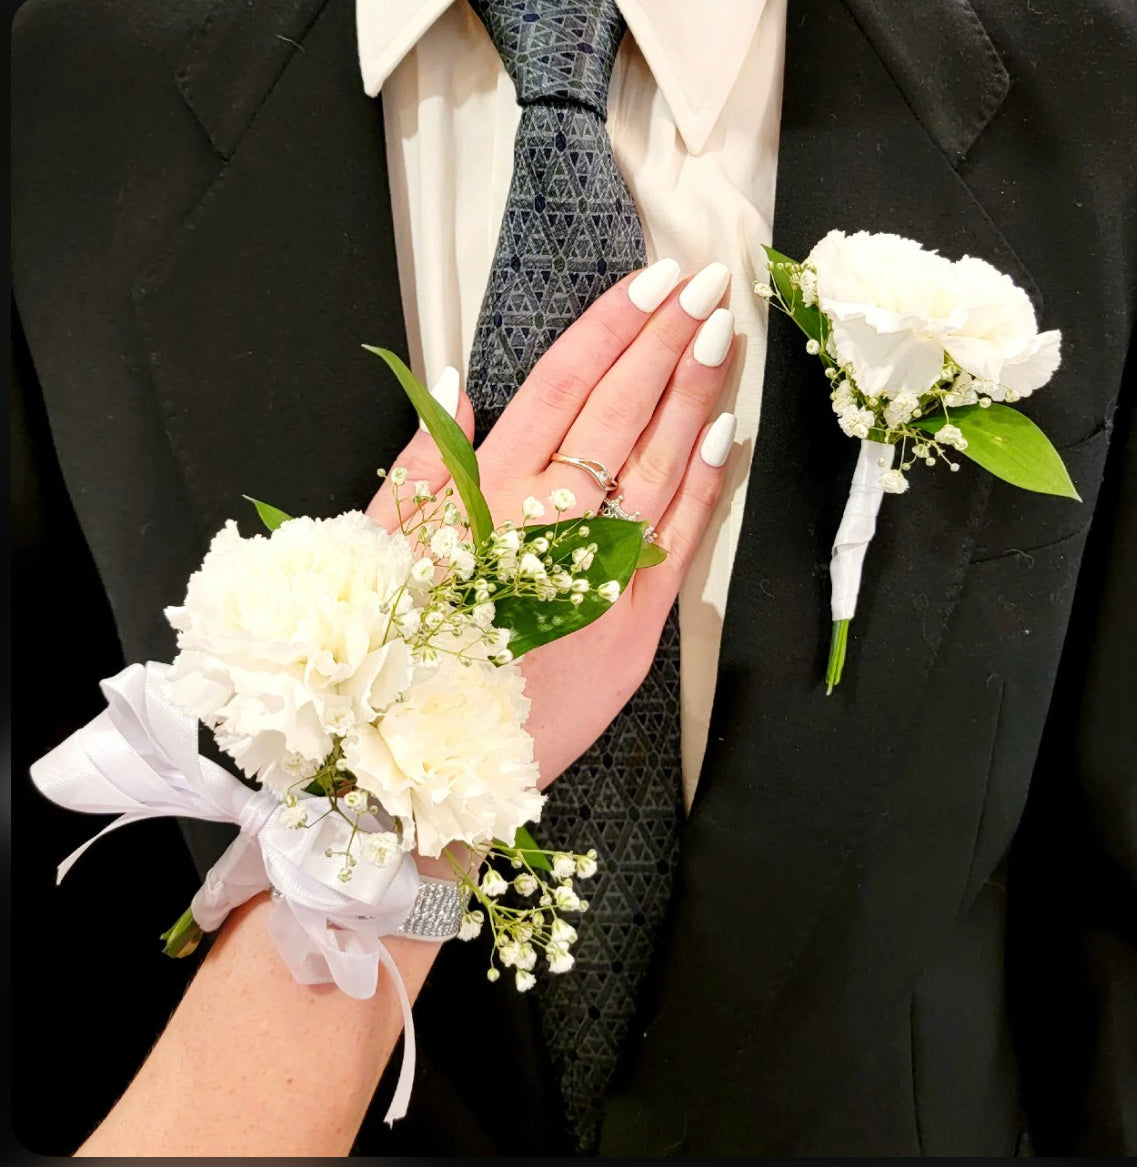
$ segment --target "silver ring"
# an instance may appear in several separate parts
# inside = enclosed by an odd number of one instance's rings
[[[643,541],[648,544],[653,544],[657,542],[658,538],[658,533],[654,527],[649,524],[645,529],[643,536]]]
[[[556,452],[551,455],[551,461],[570,465],[585,471],[608,494],[620,488],[618,482],[603,463],[597,460],[572,457]]]
[[[622,506],[623,494],[610,498],[606,498],[601,502],[598,513],[600,517],[613,518],[635,522],[640,520],[640,512],[629,513]]]

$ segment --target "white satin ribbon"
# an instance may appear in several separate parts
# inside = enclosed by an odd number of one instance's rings
[[[362,860],[346,884],[337,879],[343,858],[325,852],[345,849],[351,828],[342,816],[333,813],[304,830],[279,823],[280,796],[269,790],[251,790],[226,770],[197,753],[197,721],[177,709],[167,697],[167,664],[132,665],[100,683],[109,707],[30,768],[33,782],[48,799],[71,810],[117,814],[121,816],[66,858],[57,869],[57,883],[93,841],[128,823],[169,815],[236,824],[241,832],[211,869],[191,903],[194,919],[205,932],[217,929],[230,911],[261,891],[276,889],[267,929],[293,977],[301,984],[333,983],[350,996],[362,1000],[375,995],[380,962],[392,976],[401,1005],[405,1031],[403,1064],[386,1120],[389,1124],[405,1115],[413,1082],[415,1042],[410,1002],[400,973],[380,938],[396,931],[411,912],[421,881],[412,857],[404,853],[383,868]],[[329,808],[327,799],[307,799],[310,824]]]
[[[852,619],[855,613],[865,555],[875,532],[876,518],[884,495],[878,481],[892,467],[895,455],[895,445],[862,439],[842,520],[833,544],[830,569],[831,583],[831,608],[833,622]]]

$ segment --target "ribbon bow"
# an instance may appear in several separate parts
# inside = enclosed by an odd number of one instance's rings
[[[218,928],[230,911],[262,891],[274,889],[274,905],[268,921],[270,935],[294,978],[301,984],[334,983],[352,998],[365,999],[375,995],[380,962],[394,981],[402,1009],[405,1032],[403,1064],[386,1120],[389,1124],[405,1115],[413,1081],[415,1045],[411,1006],[397,966],[380,938],[396,931],[410,913],[422,881],[409,854],[400,854],[387,866],[358,864],[348,885],[337,880],[342,863],[324,853],[346,850],[351,828],[342,816],[329,813],[311,827],[296,829],[279,823],[280,797],[271,790],[253,790],[197,751],[197,722],[173,705],[166,690],[167,664],[133,664],[100,684],[109,707],[31,767],[32,781],[48,799],[69,809],[94,813],[119,813],[119,817],[66,858],[57,869],[57,883],[90,845],[110,831],[135,821],[171,815],[238,825],[240,833],[206,875],[190,906],[195,920],[205,932]],[[327,809],[328,799],[309,799],[303,805]]]

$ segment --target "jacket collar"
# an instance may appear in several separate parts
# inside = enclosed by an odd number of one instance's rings
[[[716,0],[713,5],[695,6],[684,0],[616,0],[622,14],[672,112],[687,149],[694,154],[702,150],[737,79],[765,6],[765,0]],[[378,95],[387,78],[430,26],[455,4],[455,0],[356,0],[359,53],[365,91],[372,96]],[[461,36],[485,36],[484,30],[467,5],[461,4],[467,22]]]
[[[958,165],[1008,94],[1011,83],[1009,73],[972,6],[964,0],[947,3],[894,4],[886,0],[844,0],[848,8],[917,119],[953,165]]]
[[[1004,99],[1011,83],[1007,70],[971,5],[964,0],[933,0],[917,5],[896,5],[883,0],[843,0],[863,35],[868,39],[916,118],[954,166],[959,163]],[[176,85],[220,154],[227,159],[265,98],[296,52],[327,0],[277,0],[272,5],[216,4],[187,49],[176,75]],[[665,20],[656,5],[639,0],[621,0],[622,10],[692,149],[706,139],[765,4],[738,3],[730,18],[714,25],[725,32],[715,43],[720,59],[716,79],[709,79],[704,64],[715,55],[688,52],[692,34],[685,24],[704,10],[688,5],[674,7],[681,14]],[[376,94],[390,71],[453,0],[357,0],[357,44],[367,92]],[[805,66],[795,52],[787,62],[787,72]],[[791,0],[790,24],[797,20],[797,0]]]

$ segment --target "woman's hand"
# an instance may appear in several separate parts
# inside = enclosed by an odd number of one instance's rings
[[[627,293],[633,278],[614,287],[579,320],[538,364],[479,451],[482,484],[493,515],[520,517],[521,500],[567,486],[578,497],[578,511],[598,508],[604,493],[580,470],[548,462],[555,450],[617,466],[626,506],[654,520],[670,557],[661,565],[635,574],[626,594],[588,628],[527,654],[522,661],[532,705],[530,724],[545,785],[593,743],[644,678],[668,612],[719,493],[722,466],[733,436],[733,419],[725,414],[695,450],[708,413],[721,388],[734,327],[729,313],[715,313],[702,328],[674,293],[652,314],[640,310]],[[160,1154],[347,1154],[402,1024],[398,1003],[389,985],[368,1000],[355,1000],[327,986],[299,985],[275,956],[265,922],[271,904],[263,894],[234,912],[140,1073],[79,1154],[109,1156]],[[437,952],[439,945],[390,936],[386,942],[413,1000]],[[432,439],[422,431],[398,459],[411,477],[443,490],[448,478]],[[336,1065],[338,1087],[313,1108],[308,1070],[315,1056]],[[694,278],[712,291],[687,297],[687,308],[706,316],[725,285],[715,271]],[[399,525],[387,487],[373,501],[368,513],[392,530]],[[473,425],[470,404],[457,401],[457,419],[469,435]]]
[[[598,510],[606,494],[582,469],[549,461],[553,452],[599,461],[618,477],[624,508],[652,522],[669,557],[659,566],[636,572],[624,595],[599,619],[582,630],[526,654],[521,662],[532,704],[527,728],[534,738],[543,788],[582,754],[602,733],[647,675],[666,618],[719,496],[723,465],[733,440],[734,417],[725,413],[708,429],[707,417],[721,391],[734,342],[732,313],[714,307],[724,293],[729,273],[716,263],[670,293],[652,313],[641,309],[646,294],[673,283],[679,271],[673,260],[665,260],[611,288],[551,347],[526,380],[478,450],[481,484],[495,522],[521,519],[521,502],[530,495],[544,501],[554,488],[569,488],[578,502],[569,516]],[[450,480],[433,439],[421,429],[395,462],[408,470],[408,480],[426,480],[437,495]],[[367,512],[390,530],[399,526],[389,485],[383,485]],[[474,417],[468,399],[460,394],[454,416],[470,438]]]

